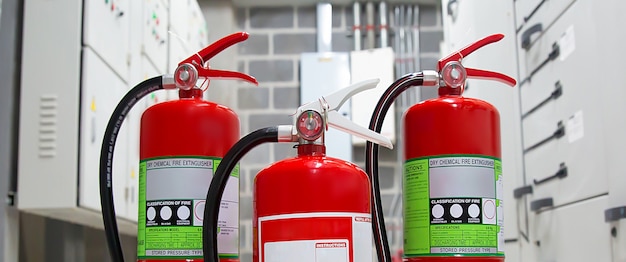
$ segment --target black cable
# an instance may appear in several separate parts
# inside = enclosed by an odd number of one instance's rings
[[[378,165],[379,145],[371,142],[367,140],[366,147],[366,171],[372,184],[372,198],[371,202],[372,216],[372,226],[377,254],[379,262],[391,262],[391,252],[389,246],[384,218],[384,212],[382,208],[378,171]],[[382,128],[383,122],[388,110],[399,95],[409,88],[415,86],[423,85],[423,73],[418,72],[405,75],[397,80],[388,87],[379,100],[373,112],[369,127],[370,130],[380,133]]]
[[[278,142],[278,127],[265,127],[257,130],[247,135],[238,141],[227,153],[221,161],[212,179],[207,193],[203,218],[203,228],[202,232],[203,246],[203,258],[205,262],[219,262],[217,243],[217,236],[218,218],[221,199],[227,182],[233,169],[244,155],[253,148],[263,143],[272,142]]]
[[[117,137],[123,122],[132,107],[142,98],[154,91],[163,89],[162,82],[163,76],[158,76],[144,81],[133,88],[122,98],[114,110],[108,123],[105,130],[100,156],[100,169],[99,173],[100,179],[100,199],[102,211],[102,215],[107,243],[111,257],[113,262],[123,262],[124,259],[119,237],[112,191],[112,179],[114,150]]]

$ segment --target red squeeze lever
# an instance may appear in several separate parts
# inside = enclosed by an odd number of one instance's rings
[[[493,34],[477,41],[465,47],[459,51],[455,52],[444,58],[438,61],[437,70],[440,72],[448,63],[453,62],[457,62],[461,63],[461,60],[480,48],[489,44],[500,41],[505,36],[502,34]],[[468,78],[475,78],[493,80],[499,81],[510,86],[516,86],[516,80],[506,75],[500,73],[489,71],[477,69],[469,68],[465,68],[466,73]]]
[[[180,62],[174,74],[176,85],[182,88],[186,87],[188,88],[194,85],[196,81],[199,77],[214,78],[239,79],[258,85],[257,80],[253,77],[244,73],[229,71],[210,69],[208,65],[205,68],[204,64],[213,57],[225,49],[233,45],[248,39],[249,34],[245,32],[239,32],[227,36],[217,41],[186,59]]]

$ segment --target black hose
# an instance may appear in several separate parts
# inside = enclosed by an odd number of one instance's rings
[[[203,258],[205,262],[219,262],[217,243],[217,236],[218,218],[221,199],[227,182],[233,169],[244,155],[249,151],[258,145],[269,142],[278,142],[278,127],[265,127],[257,130],[247,135],[238,141],[227,153],[221,161],[212,179],[207,193],[203,218],[203,228],[202,232],[203,246]]]
[[[371,142],[367,141],[366,146],[366,171],[370,178],[372,185],[372,226],[377,254],[379,262],[391,262],[391,252],[389,247],[384,216],[384,212],[382,208],[378,171],[378,165],[379,145]],[[399,95],[409,88],[415,86],[423,85],[423,73],[418,72],[405,75],[397,80],[388,87],[379,100],[373,112],[369,127],[370,130],[380,133],[382,128],[383,122],[388,110]]]
[[[119,237],[112,191],[112,179],[114,150],[117,137],[123,122],[132,107],[142,98],[154,91],[163,89],[162,81],[163,77],[159,76],[144,81],[133,88],[123,97],[114,110],[105,130],[100,156],[100,170],[99,175],[100,187],[100,196],[103,220],[107,243],[111,257],[113,262],[123,262],[124,259]]]

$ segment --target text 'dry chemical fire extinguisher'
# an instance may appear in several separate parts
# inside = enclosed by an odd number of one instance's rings
[[[205,261],[216,261],[218,243],[216,237],[219,224],[217,218],[220,198],[229,178],[227,175],[243,155],[258,144],[269,142],[297,142],[298,156],[279,161],[260,171],[255,178],[254,188],[253,249],[253,262],[282,261],[348,261],[353,262],[372,261],[372,245],[370,205],[371,193],[370,183],[365,172],[350,162],[325,155],[324,135],[329,126],[390,148],[393,148],[389,139],[366,128],[357,125],[337,112],[338,108],[353,95],[376,86],[380,80],[368,80],[353,85],[300,107],[294,116],[293,125],[263,128],[251,133],[236,143],[223,159],[223,164],[218,167],[208,192],[203,232]]]
[[[504,261],[503,194],[499,113],[495,107],[485,101],[462,96],[467,78],[479,78],[499,81],[514,87],[517,82],[510,77],[499,73],[463,67],[462,59],[483,46],[500,40],[505,36],[496,34],[484,38],[440,60],[436,71],[427,70],[406,75],[396,81],[384,92],[373,113],[369,128],[374,131],[380,131],[387,111],[398,96],[411,86],[427,86],[438,87],[439,98],[427,100],[412,106],[403,115],[404,156],[403,187],[404,261],[458,261],[467,262],[490,261]],[[368,142],[366,146],[366,171],[371,177],[374,193],[373,209],[374,237],[380,261],[391,262],[390,250],[387,243],[378,182],[378,146]]]
[[[115,109],[106,128],[100,157],[100,188],[102,212],[109,249],[114,262],[124,261],[119,239],[112,193],[112,177],[113,155],[117,135],[125,117],[136,102],[150,93],[162,89],[179,89],[179,99],[156,104],[146,109],[141,118],[140,135],[140,155],[138,233],[138,261],[202,261],[202,240],[200,236],[206,192],[214,172],[224,155],[239,138],[239,118],[230,108],[203,99],[203,90],[195,84],[204,77],[205,83],[211,79],[241,79],[258,85],[255,78],[242,73],[210,69],[205,63],[224,49],[248,38],[248,33],[240,32],[223,38],[181,62],[173,75],[163,75],[146,80],[133,88],[124,96]],[[225,196],[235,200],[222,207],[219,221],[226,221],[229,227],[219,235],[221,261],[238,261],[238,205],[239,193],[238,170],[234,171],[227,187]]]

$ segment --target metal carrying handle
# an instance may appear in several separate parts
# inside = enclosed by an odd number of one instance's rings
[[[372,79],[359,82],[334,92],[315,101],[304,104],[297,109],[294,119],[294,126],[298,126],[296,122],[300,115],[308,110],[312,110],[320,113],[325,121],[324,126],[330,126],[344,132],[360,137],[364,139],[391,149],[393,148],[391,141],[386,137],[367,128],[358,125],[336,111],[345,103],[345,102],[353,96],[363,91],[376,87],[380,81],[379,79]],[[293,134],[295,135],[297,130],[294,127]]]
[[[451,63],[458,63],[462,65],[461,60],[475,51],[489,44],[497,42],[504,38],[504,34],[494,34],[483,38],[467,46],[456,52],[454,52],[438,61],[437,67],[437,71],[441,72],[446,67]],[[512,77],[496,72],[479,69],[469,68],[465,68],[467,78],[473,78],[493,80],[501,82],[510,86],[515,86],[517,82]]]
[[[174,73],[175,80],[178,87],[186,89],[193,87],[198,79],[202,77],[209,79],[213,78],[226,79],[239,79],[258,85],[257,80],[251,76],[240,72],[220,70],[210,69],[208,65],[205,68],[205,64],[212,58],[227,48],[233,45],[248,39],[249,34],[245,32],[238,32],[222,38],[201,50],[197,53],[180,62]]]

